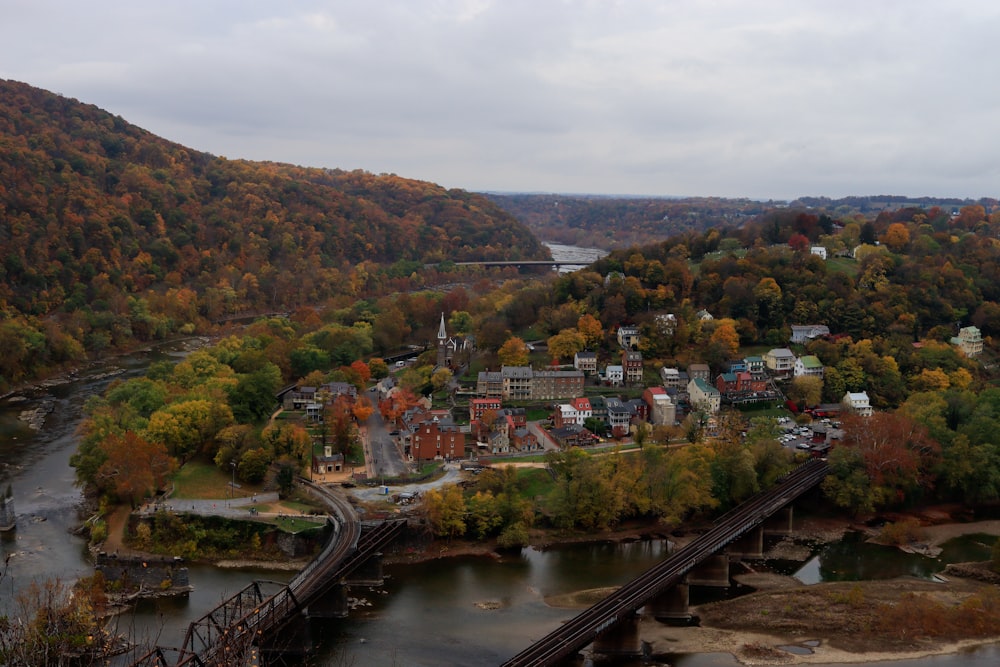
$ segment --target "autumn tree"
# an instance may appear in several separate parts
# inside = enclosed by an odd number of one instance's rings
[[[357,374],[360,381],[361,387],[358,388],[362,390],[372,378],[372,373],[368,364],[360,360],[356,360],[350,364],[350,368],[354,370]]]
[[[894,252],[900,252],[910,243],[910,233],[906,225],[900,222],[896,222],[889,225],[881,240],[888,248]]]
[[[940,445],[931,438],[927,429],[902,412],[878,412],[871,416],[845,415],[842,420],[846,435],[843,443],[835,450],[844,450],[823,486],[839,505],[858,512],[870,511],[874,508],[897,506],[927,493],[933,488],[936,467],[940,459]],[[858,474],[868,478],[864,484]]]
[[[431,384],[434,391],[440,392],[449,386],[453,378],[453,374],[451,370],[447,368],[440,368],[431,375]]]
[[[798,404],[800,408],[815,406],[821,402],[823,387],[823,379],[814,375],[802,375],[794,377],[787,392],[788,399]]]
[[[352,414],[355,419],[358,423],[363,423],[367,421],[374,412],[374,407],[369,399],[364,396],[359,396],[354,402],[351,408]]]
[[[0,617],[0,665],[78,665],[105,664],[120,652],[120,637],[109,630],[106,616],[107,602],[101,577],[100,573],[71,587],[57,578],[42,582],[33,581],[10,599],[10,616]]]
[[[311,454],[312,439],[308,432],[301,424],[277,421],[267,426],[261,431],[260,438],[261,443],[270,450],[272,458],[289,457],[297,461],[301,465],[309,462]]]
[[[736,329],[736,323],[730,318],[718,320],[710,336],[706,352],[706,356],[710,362],[717,367],[727,360],[735,357],[739,349],[739,336]]]
[[[147,441],[130,430],[121,435],[111,435],[100,445],[106,457],[96,476],[100,486],[109,491],[120,500],[128,502],[132,508],[136,507],[143,498],[154,495],[157,489],[163,489],[167,478],[176,468],[176,460],[168,455],[163,444]]]
[[[553,360],[564,359],[573,359],[577,353],[583,350],[586,346],[586,337],[574,328],[568,328],[562,330],[557,334],[548,339],[547,344],[549,353]]]
[[[223,428],[233,423],[234,419],[232,412],[228,405],[204,399],[196,399],[171,404],[151,415],[144,437],[163,444],[171,455],[183,462],[202,448],[212,443],[217,433]]]
[[[586,347],[591,349],[599,347],[603,341],[604,337],[604,330],[600,320],[587,312],[578,319],[576,326],[577,330],[584,336]]]
[[[388,366],[384,360],[376,357],[369,360],[368,363],[370,378],[380,380],[388,376],[389,372]]]
[[[529,350],[524,340],[518,337],[511,337],[500,347],[497,353],[500,363],[505,366],[527,366],[529,359]]]
[[[424,494],[424,508],[427,513],[431,528],[435,535],[451,539],[461,536],[466,530],[466,503],[461,490],[458,486],[451,485],[442,490],[432,489]]]
[[[357,429],[355,425],[351,402],[341,395],[324,408],[323,421],[330,435],[334,452],[342,454],[346,457],[357,440]]]

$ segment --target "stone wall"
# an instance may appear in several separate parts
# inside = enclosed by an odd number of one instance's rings
[[[95,569],[102,573],[108,583],[120,583],[122,590],[127,592],[142,591],[172,591],[176,592],[190,590],[188,571],[182,558],[121,556],[100,552],[96,557]]]

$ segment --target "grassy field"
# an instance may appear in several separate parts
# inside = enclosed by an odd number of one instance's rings
[[[856,277],[860,269],[858,262],[854,259],[842,257],[835,257],[827,260],[826,264],[828,272],[832,273],[834,272],[846,274],[851,277]]]
[[[230,497],[231,474],[218,469],[214,464],[198,461],[189,461],[177,472],[173,480],[174,486],[173,498],[182,499],[220,499],[232,497],[239,498],[249,497],[260,491],[259,485],[250,486],[237,481],[238,488],[233,489],[234,494]]]
[[[309,518],[286,515],[281,517],[266,517],[259,520],[263,523],[267,523],[273,525],[286,532],[293,533],[297,533],[306,530],[316,529],[322,526],[323,520],[320,518]]]
[[[554,486],[554,481],[549,473],[546,469],[538,468],[525,468],[519,470],[517,476],[522,489],[522,496],[530,500],[534,500],[537,496],[545,496],[549,494]]]

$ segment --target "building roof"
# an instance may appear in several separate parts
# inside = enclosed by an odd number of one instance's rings
[[[804,368],[811,369],[822,368],[823,366],[822,362],[814,355],[807,355],[798,359]]]
[[[704,393],[707,394],[719,394],[719,391],[702,378],[697,378],[691,381]]]

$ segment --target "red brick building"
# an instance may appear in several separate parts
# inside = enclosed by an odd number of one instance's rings
[[[465,435],[456,425],[442,424],[439,420],[435,419],[418,424],[414,429],[412,436],[411,455],[415,460],[420,461],[449,458],[458,459],[465,457]]]

